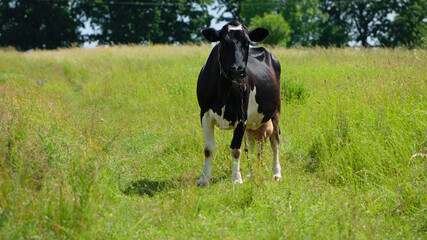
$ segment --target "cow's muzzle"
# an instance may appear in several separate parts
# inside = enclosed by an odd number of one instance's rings
[[[228,69],[228,74],[231,78],[236,79],[238,79],[243,78],[247,76],[246,68],[242,67],[232,67]]]

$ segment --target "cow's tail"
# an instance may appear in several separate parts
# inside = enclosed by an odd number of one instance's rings
[[[274,115],[272,119],[273,128],[273,132],[271,136],[270,137],[270,141],[274,140],[272,138],[279,143],[280,143],[280,135],[281,133],[279,125],[280,116],[280,112],[278,109]]]

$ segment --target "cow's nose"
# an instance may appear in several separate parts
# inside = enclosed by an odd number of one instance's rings
[[[247,75],[246,70],[244,67],[231,67],[230,72],[232,73],[233,77],[237,78],[241,78],[246,76]]]

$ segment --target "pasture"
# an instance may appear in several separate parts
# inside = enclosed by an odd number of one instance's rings
[[[0,50],[0,238],[5,239],[324,239],[425,239],[427,228],[426,210],[427,196],[427,54],[424,50],[354,49],[271,49],[282,64],[282,97],[280,154],[283,180],[279,182],[272,181],[272,153],[268,142],[263,157],[266,167],[261,167],[241,185],[231,184],[231,162],[229,147],[232,131],[215,131],[216,149],[212,167],[213,183],[204,189],[195,186],[204,166],[203,138],[196,95],[197,77],[212,46],[129,46],[92,49],[70,49],[21,53],[11,50]],[[249,170],[245,154],[241,160],[242,174]]]

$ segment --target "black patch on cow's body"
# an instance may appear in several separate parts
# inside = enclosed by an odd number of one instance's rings
[[[242,141],[245,131],[245,127],[246,127],[244,123],[242,122],[240,122],[235,129],[233,136],[233,138],[231,142],[230,148],[233,149],[240,149]]]
[[[249,56],[247,66],[249,84],[253,90],[256,86],[256,92],[255,101],[259,104],[258,113],[261,113],[265,116],[261,123],[264,123],[271,119],[276,111],[280,112],[280,74],[281,70],[279,62],[271,52],[262,47],[252,47],[249,52]]]
[[[229,124],[234,126],[236,122],[246,121],[247,117],[247,111],[249,92],[249,87],[247,77],[234,82],[227,79],[219,73],[218,59],[218,46],[215,46],[210,55],[207,62],[200,72],[197,88],[197,93],[200,109],[201,107],[201,119],[207,111],[211,110],[215,113],[221,116],[225,105],[224,118],[231,123]]]
[[[211,153],[208,148],[205,148],[204,150],[205,158],[209,157],[211,154]]]

